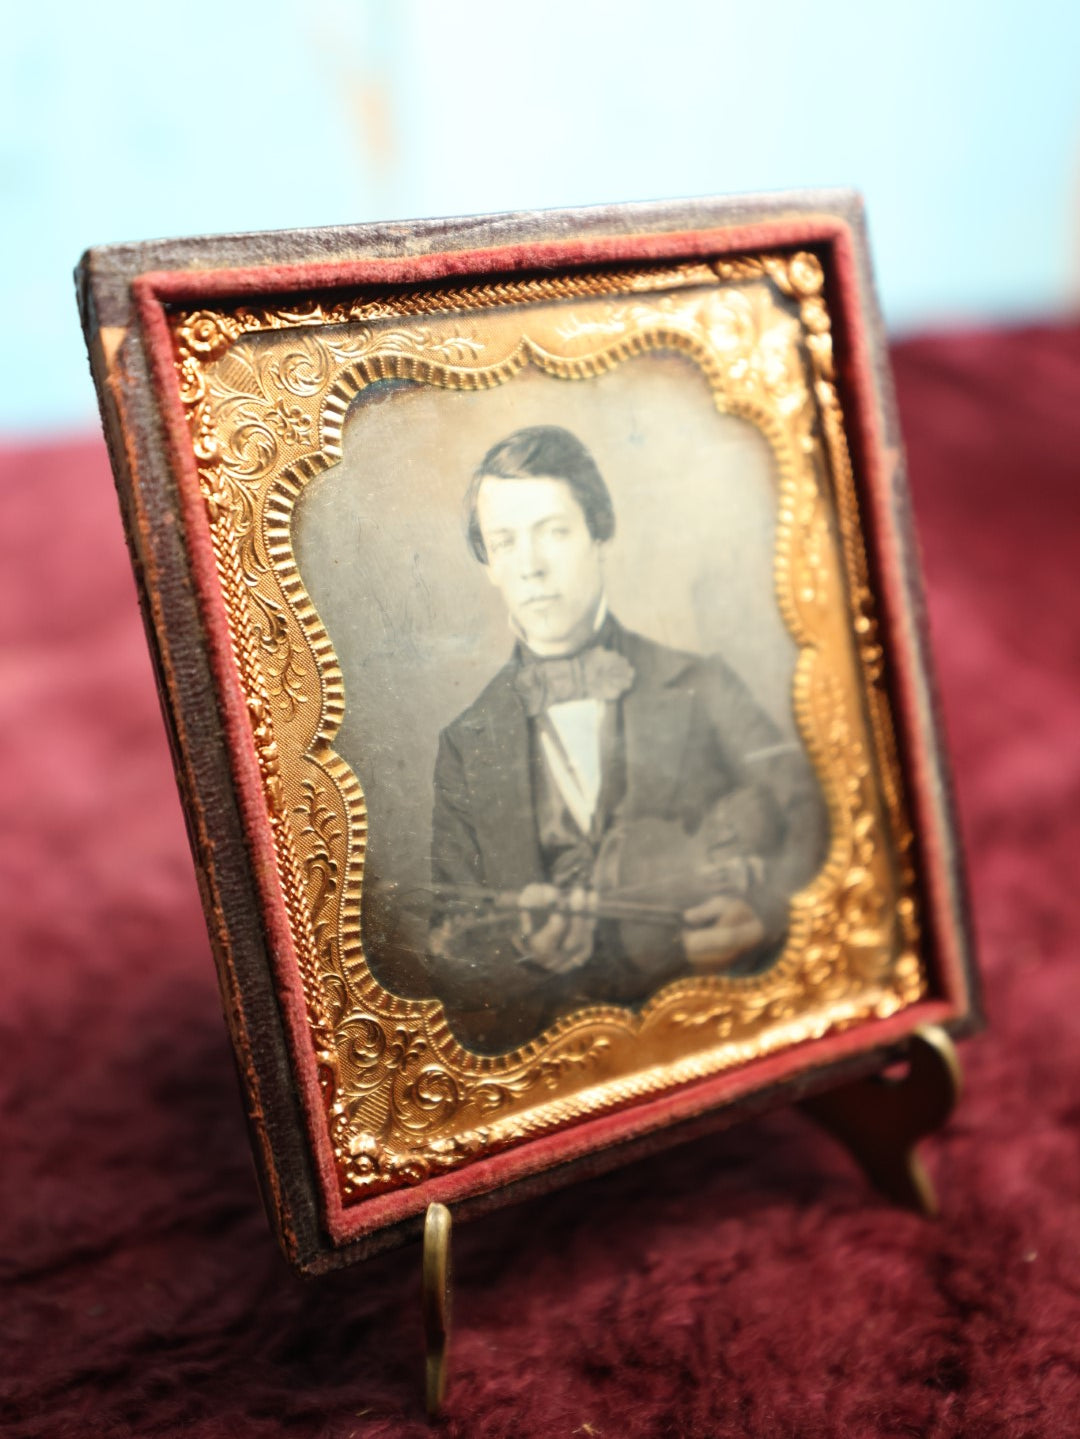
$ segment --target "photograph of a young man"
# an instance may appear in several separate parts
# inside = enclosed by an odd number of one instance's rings
[[[481,693],[440,735],[435,772],[430,875],[435,902],[427,963],[460,1041],[485,1053],[523,1043],[560,1016],[588,1004],[637,1005],[681,975],[753,973],[768,966],[784,945],[790,897],[813,877],[822,861],[827,817],[820,788],[802,746],[785,739],[723,657],[674,649],[626,629],[607,605],[604,562],[618,530],[610,490],[585,444],[563,426],[537,425],[516,431],[489,449],[474,474],[465,499],[467,544],[504,604],[513,639],[511,656]]]

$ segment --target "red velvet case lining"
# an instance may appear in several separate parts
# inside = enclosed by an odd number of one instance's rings
[[[231,270],[147,273],[132,283],[176,475],[194,582],[198,589],[240,806],[264,913],[267,940],[321,1187],[327,1231],[339,1246],[420,1212],[432,1201],[455,1202],[698,1114],[805,1071],[898,1041],[920,1025],[966,1014],[972,999],[952,924],[945,866],[949,846],[933,796],[934,774],[921,738],[917,664],[906,625],[905,580],[889,497],[893,466],[883,452],[854,246],[848,226],[836,216],[806,216],[714,230],[594,237],[402,258]],[[892,1017],[802,1045],[617,1113],[609,1113],[412,1187],[343,1206],[301,990],[297,957],[287,920],[247,704],[237,669],[189,432],[180,399],[165,305],[323,289],[358,288],[603,264],[726,255],[800,245],[826,246],[831,308],[842,322],[847,351],[842,398],[853,438],[864,523],[873,540],[875,578],[900,746],[907,762],[910,800],[920,845],[925,917],[943,999],[922,1002]]]

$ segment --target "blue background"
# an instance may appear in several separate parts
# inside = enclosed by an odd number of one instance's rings
[[[69,274],[87,245],[160,236],[820,185],[854,185],[866,196],[885,316],[893,330],[1060,311],[1074,300],[1080,266],[1080,5],[1073,3],[855,3],[851,0],[643,4],[585,0],[525,6],[491,0],[215,3],[155,7],[115,3],[21,5],[6,14],[0,90],[0,280],[4,329],[0,432],[17,437],[92,425],[95,412]]]

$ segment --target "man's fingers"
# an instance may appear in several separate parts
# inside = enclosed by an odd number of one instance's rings
[[[684,923],[690,926],[700,926],[721,924],[734,925],[745,923],[756,916],[745,900],[732,895],[720,894],[711,897],[702,903],[687,910],[683,915]]]
[[[686,930],[683,934],[683,944],[688,959],[693,965],[706,961],[719,964],[735,957],[741,952],[740,937],[737,929],[725,926]]]
[[[595,891],[589,890],[582,886],[576,886],[570,891],[567,902],[570,912],[575,915],[595,912],[598,897]]]
[[[548,971],[555,974],[565,974],[585,963],[591,955],[594,929],[592,921],[584,917],[573,917],[564,922],[563,928],[550,953],[545,955],[541,961]]]
[[[736,958],[761,942],[764,937],[764,928],[759,919],[751,913],[751,917],[743,922],[732,925],[723,924],[683,931],[683,946],[689,962],[700,968],[718,967]]]
[[[520,948],[530,960],[551,974],[564,974],[584,964],[592,953],[595,920],[591,912],[595,906],[594,896],[583,887],[576,887],[568,894],[552,885],[534,883],[525,887],[517,897],[521,912]]]
[[[519,894],[518,902],[521,908],[526,911],[546,910],[558,902],[560,892],[554,885],[542,883],[530,883],[523,888]]]
[[[530,938],[535,950],[541,953],[549,950],[553,950],[561,943],[567,922],[563,916],[553,912],[542,926],[533,932]]]
[[[595,921],[586,914],[570,918],[568,931],[562,942],[562,948],[574,955],[576,963],[582,964],[592,953],[595,929]]]

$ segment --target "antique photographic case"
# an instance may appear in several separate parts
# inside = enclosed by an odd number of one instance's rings
[[[111,246],[88,251],[77,274],[83,318],[269,1213],[287,1257],[306,1272],[330,1268],[417,1233],[432,1200],[468,1214],[728,1122],[746,1108],[800,1097],[884,1067],[927,1022],[963,1034],[978,1018],[955,833],[927,663],[918,576],[895,417],[858,198],[830,192]]]

